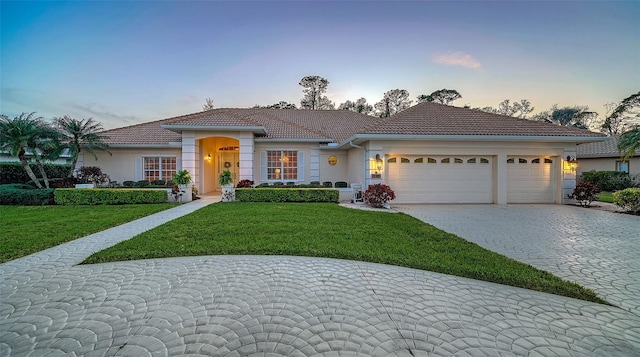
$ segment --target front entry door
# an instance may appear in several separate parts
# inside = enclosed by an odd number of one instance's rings
[[[222,152],[218,154],[218,172],[216,176],[216,189],[221,191],[221,187],[218,182],[217,178],[220,173],[225,170],[229,170],[232,174],[233,181],[234,185],[237,184],[239,175],[239,152]]]

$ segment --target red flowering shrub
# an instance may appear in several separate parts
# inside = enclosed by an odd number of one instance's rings
[[[254,183],[254,181],[253,181],[245,179],[240,181],[239,181],[235,188],[249,188],[253,187]]]
[[[572,194],[568,195],[568,198],[576,200],[581,206],[585,207],[589,207],[591,203],[597,199],[598,195],[601,191],[597,186],[587,181],[583,181],[578,184],[574,189]]]
[[[387,185],[383,184],[372,184],[374,185],[369,185],[367,189],[364,193],[364,202],[373,207],[378,208],[382,208],[386,206],[390,200],[395,199],[395,194],[393,190]]]

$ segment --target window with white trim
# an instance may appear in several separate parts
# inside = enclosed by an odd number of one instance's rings
[[[163,180],[168,181],[172,179],[177,167],[177,162],[176,157],[143,157],[143,180],[150,181],[159,180]]]
[[[280,180],[285,181],[298,180],[298,151],[286,150],[272,150],[267,152],[267,180]]]
[[[629,173],[629,162],[627,161],[616,161],[616,171],[621,172]]]

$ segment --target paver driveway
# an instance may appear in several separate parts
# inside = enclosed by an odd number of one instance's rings
[[[190,355],[215,356],[586,356],[640,356],[640,320],[637,315],[618,308],[522,289],[429,272],[390,266],[342,260],[271,256],[212,256],[146,260],[92,265],[75,265],[92,252],[126,238],[126,229],[117,228],[0,265],[0,356],[167,356]],[[153,226],[151,217],[131,224],[131,229],[144,229]],[[157,213],[158,225],[169,219],[170,210]],[[191,203],[172,211],[182,215]]]
[[[640,316],[640,217],[617,213],[564,205],[400,205],[395,208],[446,231],[457,235],[491,250],[521,261],[592,289],[609,302]]]

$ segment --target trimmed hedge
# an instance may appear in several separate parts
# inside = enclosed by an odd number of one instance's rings
[[[616,191],[635,186],[634,183],[629,174],[624,172],[612,171],[597,171],[593,170],[581,173],[580,180],[583,182],[589,182],[595,185],[603,191]]]
[[[0,184],[27,183],[31,181],[20,162],[0,162]],[[54,164],[43,164],[44,168],[48,178],[63,178],[67,177],[70,170],[70,165]],[[31,164],[30,166],[38,178],[41,178],[38,168],[35,164]]]
[[[261,188],[257,189],[249,188],[239,188],[235,190],[236,200],[244,202],[332,202],[337,203],[339,200],[339,191],[332,189],[278,188]]]
[[[27,206],[48,205],[54,204],[54,189],[37,189],[30,185],[26,184],[9,184],[7,185],[0,185],[0,205],[23,205]]]
[[[629,188],[619,191],[613,193],[613,198],[614,204],[619,206],[628,211],[635,212],[640,212],[640,188]]]
[[[57,189],[55,192],[55,203],[62,205],[108,205],[131,204],[142,204],[161,203],[167,201],[167,194],[166,190],[154,190],[134,189],[130,190],[118,189]]]

